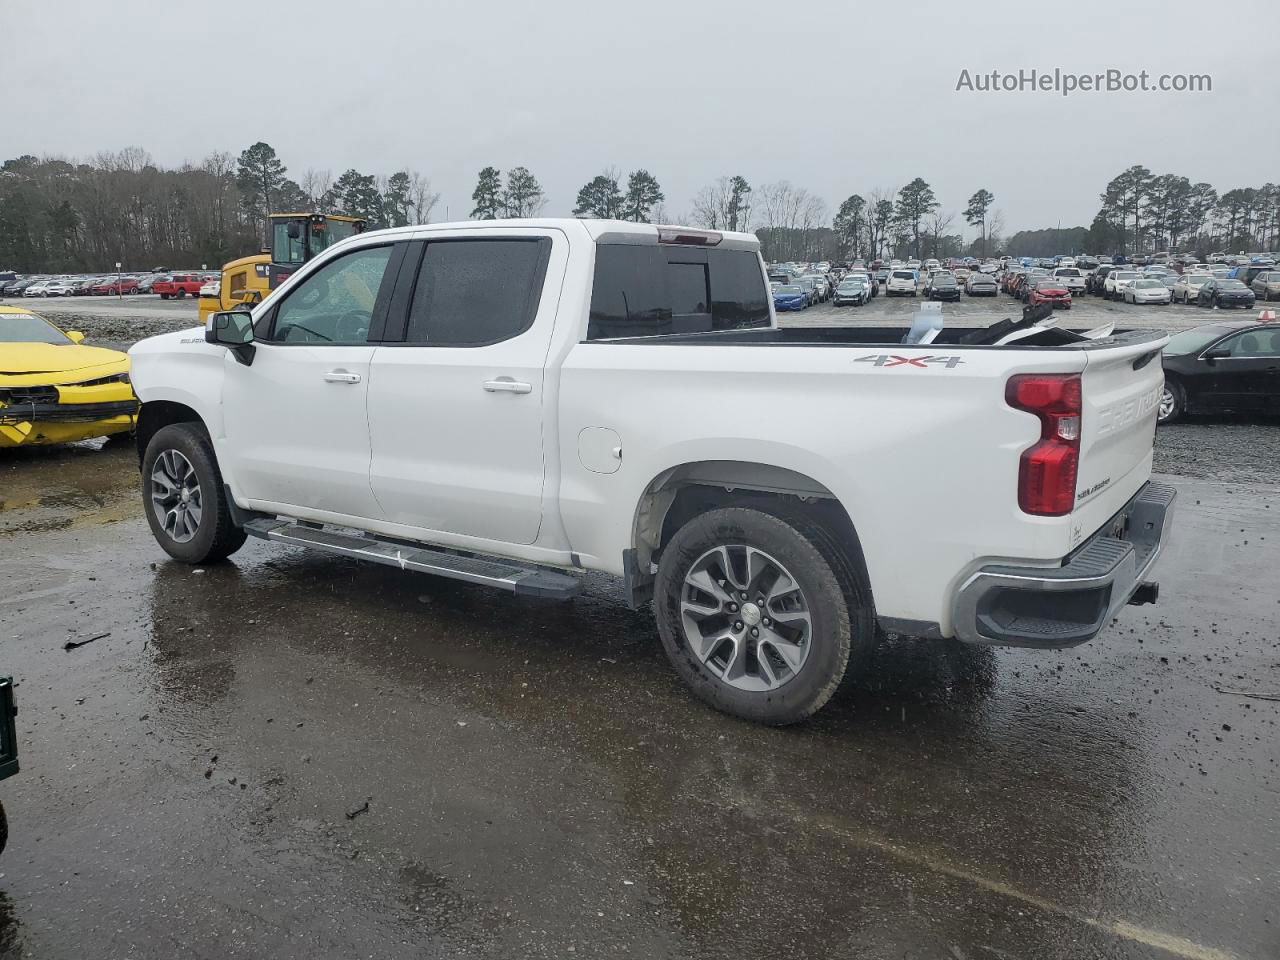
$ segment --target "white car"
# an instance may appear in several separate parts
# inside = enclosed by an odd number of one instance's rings
[[[1073,266],[1060,266],[1053,271],[1052,276],[1056,279],[1060,280],[1073,296],[1084,294],[1086,287],[1086,278],[1081,270]]]
[[[45,284],[42,295],[46,297],[61,296],[72,296],[76,281],[65,279],[50,280]]]
[[[41,297],[45,296],[45,291],[48,285],[52,281],[46,280],[41,280],[33,283],[26,287],[23,293],[23,297]]]
[[[201,565],[228,557],[253,537],[389,566],[389,577],[425,572],[534,598],[571,599],[591,570],[615,576],[630,606],[651,605],[669,661],[698,696],[722,711],[771,725],[800,721],[818,711],[883,631],[981,644],[1068,647],[1097,636],[1126,603],[1155,600],[1149,571],[1170,523],[1174,489],[1149,482],[1163,370],[1146,360],[1169,341],[1162,332],[1133,330],[1091,341],[1058,330],[1053,346],[956,344],[944,331],[927,345],[855,327],[793,328],[781,343],[755,235],[606,220],[528,219],[423,225],[364,233],[336,243],[305,264],[251,310],[212,313],[206,327],[145,339],[131,350],[144,511],[159,546],[180,562]],[[591,612],[568,609],[555,616],[562,629],[590,631]],[[324,588],[303,572],[291,572],[295,592]],[[946,464],[946,495],[938,495],[938,476],[923,463]]]
[[[1177,280],[1172,289],[1172,299],[1187,304],[1194,302],[1198,295],[1200,287],[1213,277],[1208,273],[1184,273]]]
[[[1062,257],[1058,263],[1058,268],[1072,268],[1076,267],[1076,260],[1071,257]],[[1056,271],[1055,272],[1054,276],[1057,276]]]
[[[198,295],[201,297],[220,297],[220,279],[215,279],[205,283],[200,287]]]
[[[1124,288],[1142,276],[1139,272],[1132,270],[1113,270],[1108,273],[1104,282],[1104,299],[1122,299]]]
[[[1135,304],[1167,304],[1171,302],[1171,291],[1162,279],[1152,278],[1140,278],[1122,287],[1122,298],[1127,302]]]
[[[897,268],[890,271],[886,285],[886,292],[887,296],[908,295],[913,297],[917,296],[917,276],[914,270],[907,268]]]

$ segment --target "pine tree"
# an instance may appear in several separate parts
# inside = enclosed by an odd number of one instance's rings
[[[470,215],[472,219],[486,220],[499,218],[504,212],[503,190],[500,171],[496,167],[488,166],[480,171],[477,185],[472,195],[475,206]]]
[[[538,181],[527,168],[520,166],[512,169],[508,174],[506,189],[503,196],[503,203],[506,217],[519,218],[531,217],[539,212],[546,202],[544,193]]]
[[[615,173],[607,172],[597,176],[578,191],[577,203],[573,211],[573,216],[587,216],[605,219],[617,219],[621,217],[625,198],[620,191]]]
[[[649,214],[653,207],[662,202],[665,198],[656,179],[644,169],[639,169],[629,175],[626,196],[623,201],[622,218],[636,222],[648,222]]]

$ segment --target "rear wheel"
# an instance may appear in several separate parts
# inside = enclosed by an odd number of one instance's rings
[[[245,543],[246,533],[233,523],[222,479],[208,435],[200,425],[180,422],[160,429],[149,443],[143,461],[143,495],[145,512],[153,534],[162,548],[177,560],[192,564],[218,562],[236,552]]]
[[[655,610],[663,645],[674,667],[699,698],[725,713],[766,724],[783,725],[807,719],[828,701],[844,677],[850,661],[875,643],[874,619],[865,580],[841,562],[827,534],[806,519],[784,519],[755,509],[734,507],[714,510],[692,519],[675,534],[663,552],[655,586]]]

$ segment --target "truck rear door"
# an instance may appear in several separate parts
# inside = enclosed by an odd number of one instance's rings
[[[1072,547],[1095,531],[1130,500],[1150,477],[1157,411],[1164,380],[1160,352],[1167,339],[1144,338],[1139,342],[1085,350],[1086,366],[1082,376],[1082,423],[1076,499],[1072,529]]]
[[[525,545],[536,541],[543,515],[545,364],[567,261],[568,241],[560,231],[546,228],[471,228],[462,235],[442,235],[414,241],[402,267],[388,318],[386,340],[373,358],[367,407],[371,442],[370,483],[385,521],[413,528],[426,538],[439,533]]]

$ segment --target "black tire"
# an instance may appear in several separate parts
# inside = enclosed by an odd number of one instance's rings
[[[170,294],[165,293],[161,293],[159,297],[163,300],[167,300],[170,298]]]
[[[823,528],[806,517],[780,517],[752,508],[733,507],[712,510],[687,522],[664,548],[656,580],[654,608],[663,645],[675,669],[696,695],[716,709],[741,718],[770,725],[786,725],[808,719],[830,699],[845,677],[848,667],[874,646],[876,633],[869,588],[862,573],[852,570]],[[680,610],[686,574],[699,559],[721,544],[754,546],[777,560],[797,582],[808,605],[812,626],[807,657],[791,679],[770,690],[748,691],[730,685],[695,656],[686,641]]]
[[[1172,409],[1167,416],[1158,416],[1158,424],[1163,425],[1175,423],[1184,415],[1186,408],[1186,396],[1185,389],[1178,380],[1167,378],[1165,386],[1171,395],[1173,403]]]
[[[182,562],[190,564],[203,564],[221,561],[237,551],[246,541],[245,531],[233,523],[221,475],[209,437],[201,425],[189,423],[178,423],[161,428],[151,439],[143,459],[142,482],[144,511],[156,540],[169,555]],[[160,455],[171,449],[182,455],[194,470],[200,491],[201,515],[194,535],[183,543],[176,539],[164,528],[152,499],[153,487],[153,470]]]
[[[2,853],[7,845],[8,829],[7,819],[4,808],[2,803],[0,803],[0,853]]]

